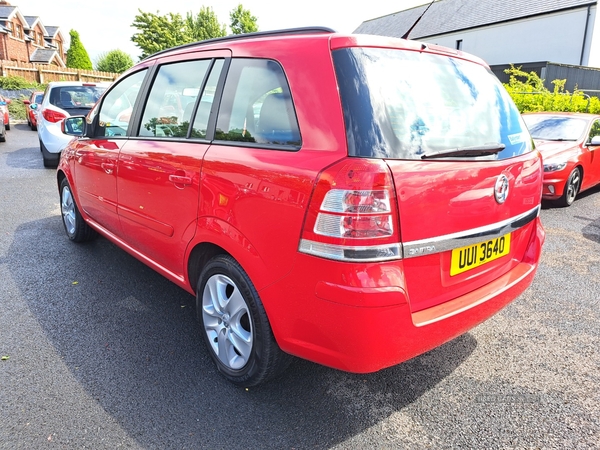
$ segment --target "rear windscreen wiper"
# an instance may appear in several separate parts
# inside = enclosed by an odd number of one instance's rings
[[[427,153],[421,156],[421,159],[429,159],[451,157],[470,157],[485,156],[499,153],[500,152],[505,149],[505,145],[501,143],[492,143],[479,146],[466,147],[462,147],[435,152]]]

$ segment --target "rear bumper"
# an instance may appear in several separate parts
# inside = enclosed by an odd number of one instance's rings
[[[74,137],[63,134],[60,128],[60,123],[50,123],[41,121],[37,124],[38,130],[38,136],[43,143],[48,153],[60,155],[62,150],[70,141]]]
[[[462,334],[490,317],[516,298],[531,284],[537,269],[545,234],[538,217],[524,259],[507,273],[478,289],[439,305],[413,313],[403,285],[402,265],[397,262],[367,265],[343,264],[303,255],[299,257],[294,270],[284,279],[260,291],[277,340],[283,350],[300,357],[341,370],[358,373],[372,372],[395,365],[432,349]],[[333,269],[338,271],[332,278],[343,279],[349,283],[323,281]],[[362,282],[363,287],[352,287],[358,281]]]

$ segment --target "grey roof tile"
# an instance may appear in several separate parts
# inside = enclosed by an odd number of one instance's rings
[[[598,4],[596,0],[452,0],[437,0],[429,9],[410,34],[410,38],[415,39],[443,34],[456,31],[543,14],[579,7]],[[365,21],[353,33],[382,35],[396,37],[401,37],[409,29],[428,6],[429,2],[424,5]]]
[[[30,28],[34,25],[36,21],[40,19],[39,16],[24,16],[25,19],[27,23]]]
[[[0,6],[0,19],[7,19],[17,8],[18,7],[12,6]]]
[[[61,29],[57,26],[45,26],[45,27],[47,34],[46,36],[54,38],[59,31]]]
[[[33,53],[30,58],[30,62],[35,63],[42,63],[49,64],[55,56],[59,56],[55,50],[37,49]]]

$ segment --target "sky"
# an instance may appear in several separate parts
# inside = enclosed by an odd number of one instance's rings
[[[264,31],[295,27],[314,26],[326,26],[340,32],[351,33],[364,21],[390,14],[429,2],[425,0],[298,0],[291,2],[287,0],[206,0],[198,2],[187,0],[100,0],[93,1],[78,0],[9,0],[12,6],[18,6],[21,13],[26,16],[39,16],[44,26],[59,26],[69,48],[69,32],[72,28],[79,33],[81,41],[94,63],[102,54],[112,50],[119,49],[131,55],[134,61],[138,61],[141,51],[131,40],[131,36],[139,30],[130,26],[139,10],[156,14],[179,13],[183,16],[189,11],[196,15],[203,6],[212,8],[220,22],[229,25],[229,13],[240,4],[257,18],[259,30]]]

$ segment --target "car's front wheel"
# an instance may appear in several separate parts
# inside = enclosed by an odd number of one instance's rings
[[[83,242],[91,240],[97,237],[97,232],[88,225],[83,219],[75,202],[71,188],[66,178],[62,180],[60,187],[60,204],[63,223],[66,233],[70,240],[77,242]]]
[[[581,174],[581,170],[579,168],[575,168],[570,174],[568,178],[563,191],[563,195],[556,202],[561,206],[569,207],[574,201],[581,187],[582,178]]]
[[[289,364],[292,357],[280,350],[275,340],[264,308],[257,292],[248,276],[239,264],[229,255],[218,255],[209,261],[199,277],[197,293],[197,315],[203,327],[203,336],[210,355],[223,375],[234,384],[244,387],[255,386],[279,375]]]

